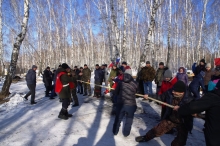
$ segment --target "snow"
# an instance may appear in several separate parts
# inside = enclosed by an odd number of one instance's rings
[[[42,81],[38,80],[36,88],[36,97],[37,105],[30,105],[30,96],[28,101],[23,101],[22,97],[28,90],[25,81],[22,81],[12,84],[10,90],[11,94],[10,101],[1,105],[0,106],[0,146],[7,146],[50,146],[54,145],[59,146],[132,146],[144,146],[148,145],[157,146],[163,146],[170,145],[175,136],[175,135],[166,134],[160,137],[154,139],[146,143],[139,143],[135,142],[135,137],[144,134],[158,123],[160,119],[160,106],[152,102],[144,101],[140,98],[137,99],[138,107],[134,119],[130,136],[125,138],[122,134],[123,122],[118,135],[114,136],[112,133],[112,128],[114,120],[114,116],[110,115],[112,104],[108,96],[103,99],[98,99],[91,97],[88,98],[78,94],[80,106],[72,108],[70,105],[69,109],[69,113],[73,114],[73,117],[67,120],[61,120],[57,117],[61,108],[61,104],[58,99],[50,100],[46,97],[44,97],[44,93],[45,89]],[[204,146],[205,144],[204,135],[202,130],[204,121],[200,119],[195,119],[192,134],[189,134],[186,146]],[[155,92],[155,84],[153,87]],[[87,100],[87,103],[83,102]],[[1,82],[0,86],[2,86]]]

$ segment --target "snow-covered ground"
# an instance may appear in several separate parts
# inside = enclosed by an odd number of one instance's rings
[[[139,143],[135,142],[135,137],[144,134],[159,122],[160,116],[160,106],[159,106],[153,102],[144,101],[140,98],[137,99],[138,107],[135,116],[130,136],[125,138],[122,134],[121,127],[119,133],[116,137],[112,133],[112,128],[114,120],[114,116],[110,115],[112,104],[109,98],[101,99],[83,97],[82,95],[78,95],[80,106],[72,108],[70,105],[69,109],[69,113],[73,114],[73,117],[67,120],[61,120],[57,117],[61,108],[61,104],[58,99],[50,100],[44,96],[45,89],[42,81],[38,81],[36,89],[36,97],[37,105],[30,105],[30,96],[28,101],[23,101],[22,97],[28,90],[25,81],[22,81],[17,83],[12,84],[10,90],[12,94],[9,102],[0,105],[0,145],[3,146],[74,146],[144,146],[148,145],[153,146],[161,146],[170,145],[171,141],[174,139],[175,135],[166,134],[158,138],[156,138],[146,143]],[[201,146],[205,145],[204,135],[202,130],[204,121],[200,119],[194,119],[194,127],[192,133],[188,135],[187,146]],[[89,101],[86,103],[83,101]],[[155,85],[154,90],[155,92]]]

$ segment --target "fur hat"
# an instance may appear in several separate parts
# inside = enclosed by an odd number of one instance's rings
[[[186,90],[186,86],[183,81],[178,81],[174,84],[173,89],[174,91],[179,92],[185,92]]]
[[[171,69],[170,71],[169,69],[165,71],[164,74],[164,78],[172,78],[173,75],[172,74]]]
[[[63,63],[62,66],[63,69],[71,68],[65,63]]]

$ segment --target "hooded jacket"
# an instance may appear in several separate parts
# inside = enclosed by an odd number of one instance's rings
[[[179,70],[180,72],[180,69],[183,69],[183,73],[178,72],[176,76],[178,81],[179,81],[179,80],[184,82],[187,87],[188,85],[188,75],[186,73],[186,69],[184,67],[180,67]]]
[[[131,105],[136,105],[136,97],[135,95],[137,91],[138,87],[137,83],[134,80],[130,74],[124,73],[124,76],[122,81],[119,81],[119,82],[115,90],[115,94],[118,95],[117,103],[119,104],[128,105],[133,106]]]

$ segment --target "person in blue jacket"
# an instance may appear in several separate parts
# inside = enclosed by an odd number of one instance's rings
[[[191,83],[190,82],[189,88],[191,92],[192,92],[196,100],[199,99],[200,99],[200,90],[198,90],[200,87],[201,85],[203,92],[204,93],[205,93],[205,89],[204,80],[205,73],[206,72],[202,71],[197,75],[196,75]]]

